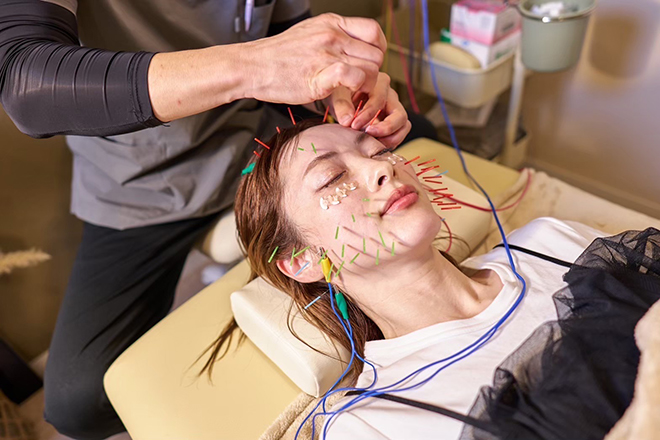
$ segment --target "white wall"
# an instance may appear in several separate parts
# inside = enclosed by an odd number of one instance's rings
[[[618,203],[660,218],[660,0],[600,0],[591,21],[581,60],[576,68],[562,73],[550,74],[535,74],[527,80],[523,111],[526,125],[533,135],[530,147],[530,164],[570,183]]]

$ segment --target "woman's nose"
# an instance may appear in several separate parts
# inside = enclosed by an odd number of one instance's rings
[[[367,187],[370,192],[376,192],[380,190],[380,188],[391,180],[393,176],[393,165],[386,160],[370,160],[369,166],[365,168]]]

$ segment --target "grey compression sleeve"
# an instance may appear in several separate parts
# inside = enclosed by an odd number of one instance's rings
[[[162,124],[153,114],[148,91],[148,67],[154,53],[138,52],[117,52],[81,47],[79,42],[75,15],[61,6],[39,0],[0,0],[0,100],[5,110],[19,129],[30,136],[40,138],[60,134],[103,136],[121,134]]]

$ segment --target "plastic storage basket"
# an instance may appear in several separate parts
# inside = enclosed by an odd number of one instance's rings
[[[465,108],[474,108],[482,106],[498,96],[510,86],[512,79],[514,54],[512,53],[496,61],[485,69],[463,69],[435,59],[430,60],[433,64],[435,73],[441,93],[446,100]],[[412,56],[413,60],[413,74],[412,81],[415,88],[431,95],[435,95],[430,69],[429,58],[416,52]],[[405,83],[404,68],[400,61],[400,53],[409,59],[410,51],[406,48],[390,43],[388,47],[388,72],[392,79]]]

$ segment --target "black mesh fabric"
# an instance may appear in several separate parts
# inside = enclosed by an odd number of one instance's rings
[[[622,416],[632,399],[640,352],[635,345],[634,327],[643,315],[660,296],[660,231],[651,227],[643,231],[628,231],[615,236],[596,239],[582,254],[563,277],[569,285],[553,295],[559,319],[542,325],[511,355],[496,370],[492,387],[483,387],[469,415],[484,422],[491,432],[466,424],[460,439],[467,440],[521,439],[568,440],[602,439]]]

